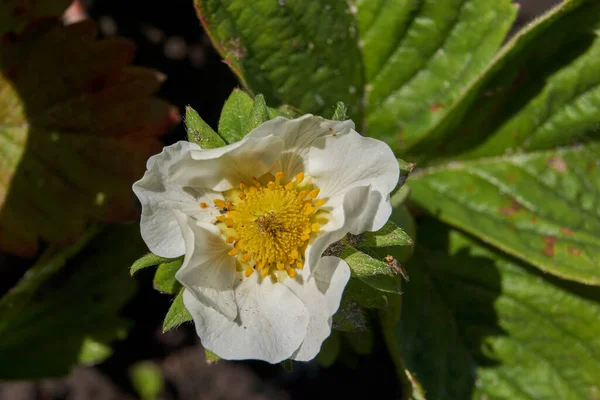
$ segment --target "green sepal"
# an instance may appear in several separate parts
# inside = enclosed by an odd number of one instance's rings
[[[373,232],[366,232],[362,235],[362,239],[358,247],[380,248],[394,246],[413,246],[414,244],[412,240],[406,232],[392,221],[388,221],[379,231]]]
[[[253,106],[253,102],[250,96],[242,90],[234,89],[224,105],[222,110],[218,126],[218,130],[219,134],[227,144],[235,143],[243,138],[249,131],[245,130],[248,125],[248,117],[250,114]]]
[[[293,365],[292,360],[288,359],[286,360],[285,360],[280,363],[283,369],[287,372],[293,372]]]
[[[352,276],[357,278],[366,284],[380,291],[391,293],[400,293],[400,282],[393,269],[385,262],[364,253],[349,245],[343,245],[340,253],[340,257],[347,262],[351,270]]]
[[[183,303],[183,293],[184,289],[181,289],[175,298],[165,317],[163,324],[163,333],[175,328],[184,323],[192,320],[192,317],[185,307]]]
[[[269,111],[264,98],[263,94],[257,94],[252,105],[249,116],[245,122],[244,131],[246,134],[270,119]]]
[[[209,149],[221,147],[226,145],[226,143],[199,115],[189,104],[186,108],[185,124],[188,140],[190,142],[198,144],[202,149]]]
[[[165,263],[160,264],[157,269],[153,281],[153,288],[163,293],[171,294],[175,295],[180,291],[182,287],[180,283],[175,279],[175,275],[181,266],[183,261],[182,259],[178,259],[173,261]]]
[[[158,256],[152,253],[149,253],[136,260],[130,268],[130,272],[131,276],[138,272],[139,270],[158,265],[171,262],[178,259],[182,259],[182,257],[171,259]]]
[[[208,364],[211,364],[219,361],[221,358],[210,350],[205,349],[205,359]]]

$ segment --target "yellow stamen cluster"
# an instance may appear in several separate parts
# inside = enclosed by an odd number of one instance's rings
[[[324,199],[318,199],[319,189],[305,182],[303,173],[296,174],[295,179],[284,183],[284,172],[279,172],[274,176],[269,174],[261,179],[253,178],[250,184],[241,182],[238,189],[233,189],[225,193],[225,200],[213,200],[220,213],[216,218],[217,224],[226,237],[226,242],[234,245],[228,254],[239,261],[247,278],[257,269],[264,278],[274,271],[286,271],[291,278],[296,277],[296,270],[304,267],[302,255],[311,236],[319,232],[321,226],[315,212],[326,203]]]

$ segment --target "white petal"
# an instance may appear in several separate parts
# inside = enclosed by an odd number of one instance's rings
[[[208,187],[216,191],[224,191],[238,186],[243,181],[247,183],[254,177],[258,177],[268,172],[273,166],[280,154],[283,146],[283,140],[271,134],[269,129],[263,128],[263,124],[252,131],[241,140],[233,144],[213,149],[206,150],[196,149],[191,152],[191,157],[198,161],[194,167],[194,179],[191,186]]]
[[[314,265],[318,263],[321,256],[328,246],[344,237],[348,232],[356,234],[363,232],[362,228],[374,221],[378,223],[382,220],[384,224],[391,213],[391,206],[389,201],[380,202],[379,193],[371,190],[370,186],[361,186],[350,189],[342,198],[342,204],[337,206],[331,210],[329,222],[322,226],[319,234],[312,243],[307,246],[305,268],[312,272],[315,271]],[[376,203],[369,206],[367,205],[370,203]]]
[[[397,160],[388,145],[381,141],[360,136],[356,131],[352,130],[346,134],[321,137],[315,140],[309,152],[309,162],[307,172],[320,189],[319,198],[327,198],[326,208],[334,209],[347,201],[346,194],[354,188],[368,186],[371,190],[358,197],[358,192],[354,192],[354,201],[360,202],[363,210],[349,227],[351,233],[357,234],[368,230],[372,231],[380,229],[385,223],[391,211],[389,199],[389,194],[396,186],[399,176],[399,168]]]
[[[142,204],[141,227],[141,235],[151,251],[160,256],[172,258],[182,255],[185,251],[184,244],[180,229],[171,210],[181,210],[201,221],[211,221],[219,211],[214,206],[202,210],[198,205],[203,201],[211,205],[214,198],[222,198],[219,194],[207,189],[198,189],[193,192],[188,190],[195,162],[190,155],[191,150],[199,147],[194,144],[182,141],[164,148],[161,153],[151,157],[147,163],[147,170],[143,177],[133,185],[133,190]]]
[[[298,274],[296,279],[287,279],[282,283],[287,286],[301,299],[308,309],[310,316],[306,336],[301,345],[291,358],[300,361],[309,361],[317,355],[323,342],[331,334],[331,318],[337,310],[345,287],[350,277],[350,270],[346,262],[336,257],[324,257],[320,259],[315,272],[302,284],[302,278],[306,274]]]
[[[213,308],[231,320],[235,319],[238,311],[235,300],[233,288],[236,275],[236,266],[235,259],[226,253],[232,248],[224,241],[218,228],[213,225],[199,223],[192,218],[179,211],[175,211],[175,215],[180,226],[185,243],[186,253],[181,267],[175,276],[178,281],[202,303]]]
[[[237,279],[240,284],[234,291],[239,311],[238,317],[233,321],[200,302],[186,289],[183,295],[184,304],[194,319],[196,330],[204,347],[225,359],[260,359],[274,364],[289,358],[305,339],[309,317],[308,310],[299,298],[284,285],[272,282],[270,278],[265,279],[259,278],[259,274],[255,273],[248,278],[243,278],[240,272]]]
[[[281,171],[290,179],[300,172],[305,172],[305,167],[307,163],[308,152],[314,141],[319,137],[336,134],[341,135],[354,128],[354,124],[351,120],[343,121],[336,121],[328,120],[308,114],[296,119],[288,119],[281,117],[277,117],[264,123],[258,128],[265,134],[271,134],[283,139],[283,147],[278,160],[271,170],[272,174]]]

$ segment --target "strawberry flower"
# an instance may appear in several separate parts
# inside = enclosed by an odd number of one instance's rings
[[[308,361],[317,355],[323,342],[330,334],[332,317],[338,308],[343,291],[350,277],[350,270],[346,262],[336,257],[322,255],[328,246],[347,235],[379,230],[391,214],[390,193],[398,183],[399,169],[395,156],[384,142],[358,135],[351,121],[332,121],[309,115],[291,120],[279,117],[262,124],[238,142],[215,149],[202,149],[194,143],[178,142],[149,159],[145,176],[132,187],[142,205],[141,233],[150,250],[157,255],[170,258],[184,255],[183,263],[175,278],[184,286],[183,301],[194,320],[196,329],[204,347],[225,359],[259,359],[274,363],[289,359]]]

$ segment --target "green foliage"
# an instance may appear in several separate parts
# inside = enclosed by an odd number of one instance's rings
[[[127,272],[127,267],[145,247],[139,235],[139,227],[135,225],[110,227],[98,235],[88,234],[72,247],[61,249],[52,247],[0,301],[0,359],[5,360],[0,365],[0,379],[33,379],[45,377],[66,375],[72,366],[78,362],[93,363],[98,362],[110,355],[109,342],[124,336],[130,325],[117,314],[134,292],[135,284]],[[125,248],[121,243],[129,243]]]
[[[206,124],[195,110],[189,106],[186,107],[185,123],[188,141],[198,144],[202,149],[208,149],[220,147],[226,144],[224,140],[207,124]]]
[[[347,260],[353,272],[332,325],[357,339],[368,332],[372,314],[377,311],[407,399],[524,398],[594,398],[598,396],[599,302],[600,217],[597,199],[600,193],[599,135],[600,117],[600,2],[588,0],[567,0],[508,39],[506,35],[514,20],[517,7],[509,0],[390,1],[361,0],[313,5],[310,1],[258,1],[249,6],[240,0],[195,0],[201,21],[247,90],[265,92],[272,101],[296,105],[303,111],[331,115],[330,105],[342,100],[362,132],[387,141],[398,154],[419,164],[401,161],[400,188],[392,196],[393,214],[382,231],[347,237],[328,251]],[[323,350],[328,366],[339,353],[339,332]],[[411,259],[417,228],[409,210],[420,216],[417,256]],[[338,102],[333,119],[346,119],[344,105]],[[332,59],[344,53],[344,67]],[[454,227],[433,222],[432,216]],[[406,284],[398,274],[411,279]]]
[[[418,253],[408,264],[412,284],[406,285],[400,322],[390,334],[397,343],[406,366],[417,375],[429,398],[478,399],[484,396],[500,398],[593,398],[600,378],[600,363],[597,356],[600,352],[600,343],[597,333],[600,328],[600,295],[595,289],[540,273],[523,263],[482,244],[475,239],[436,223],[429,221],[422,225]],[[475,377],[472,372],[474,362],[477,367]]]
[[[356,22],[346,2],[330,0],[317,2],[305,1],[287,1],[259,0],[250,2],[243,0],[195,0],[195,6],[202,24],[211,37],[215,46],[227,63],[240,78],[244,86],[255,93],[263,93],[271,104],[292,104],[304,111],[322,115],[329,115],[329,107],[340,100],[348,105],[350,118],[361,120],[361,102],[364,92],[364,78]]]
[[[177,295],[174,299],[167,313],[163,322],[163,332],[165,332],[175,328],[182,324],[187,322],[192,321],[192,317],[185,307],[183,301],[183,295],[184,289],[181,289]]]
[[[147,69],[129,66],[133,57],[133,47],[129,42],[117,39],[97,41],[95,24],[89,21],[66,26],[49,18],[45,23],[33,24],[19,36],[7,35],[0,37],[0,151],[0,249],[24,256],[35,255],[39,239],[50,243],[67,245],[76,240],[91,222],[100,221],[112,222],[133,220],[137,215],[135,198],[131,194],[131,184],[143,174],[147,158],[160,150],[160,142],[156,139],[178,120],[177,113],[170,105],[151,96],[164,79],[162,75]],[[42,15],[63,2],[40,2],[24,7],[36,15]]]
[[[152,362],[138,362],[132,366],[130,371],[131,381],[134,388],[139,395],[141,400],[157,400],[161,398],[160,396],[164,389],[164,382],[161,370],[159,366]]]
[[[182,286],[175,278],[176,273],[182,265],[182,260],[176,260],[166,263],[160,264],[157,269],[153,280],[153,284],[155,289],[163,293],[171,294],[175,295],[179,292]]]
[[[547,151],[478,159],[427,170],[411,182],[411,186],[414,200],[441,219],[476,235],[486,241],[539,267],[543,270],[562,277],[590,284],[600,284],[600,273],[597,262],[600,258],[600,219],[595,200],[600,192],[600,167],[597,163],[600,147],[596,144]]]
[[[141,270],[149,267],[156,266],[160,264],[167,263],[174,261],[175,260],[158,256],[152,253],[148,253],[135,261],[130,268],[130,273],[132,276]]]

